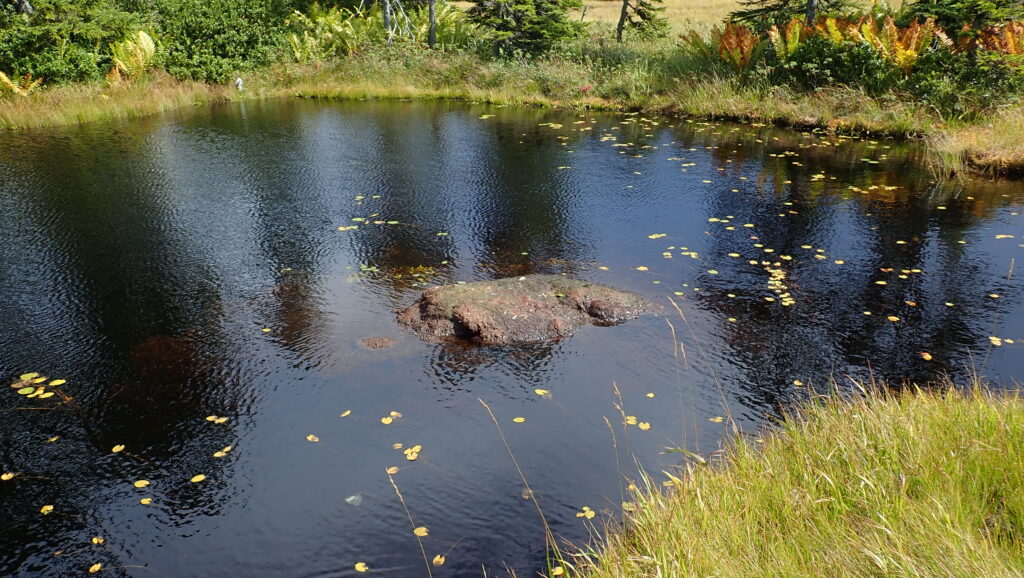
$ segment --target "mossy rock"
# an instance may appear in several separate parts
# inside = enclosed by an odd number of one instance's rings
[[[619,324],[661,307],[638,295],[562,275],[530,275],[518,277],[436,287],[425,290],[417,301],[397,314],[399,323],[415,331],[425,340],[434,341],[450,339],[489,345],[532,342],[561,339],[570,336],[581,326],[589,324],[605,326]]]

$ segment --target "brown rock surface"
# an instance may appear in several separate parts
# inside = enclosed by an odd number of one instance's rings
[[[527,276],[436,287],[425,290],[417,301],[397,314],[399,323],[414,330],[425,340],[457,339],[487,345],[543,341],[567,337],[584,324],[615,325],[661,307],[638,295],[560,275],[531,275]]]

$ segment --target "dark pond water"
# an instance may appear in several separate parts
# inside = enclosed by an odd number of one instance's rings
[[[580,543],[603,517],[618,515],[635,461],[655,474],[679,461],[666,447],[713,451],[730,427],[714,418],[732,413],[741,428],[753,432],[788,403],[835,380],[848,389],[852,379],[929,382],[978,373],[1005,387],[1021,376],[1024,308],[1015,257],[1022,255],[1024,187],[980,181],[936,186],[913,147],[782,131],[768,127],[446,104],[282,102],[199,109],[168,117],[55,131],[0,135],[0,372],[10,383],[28,371],[68,381],[46,400],[0,390],[0,471],[17,474],[0,485],[0,575],[78,575],[100,562],[109,576],[341,576],[354,574],[357,562],[393,577],[427,574],[412,525],[385,472],[389,468],[416,525],[430,528],[422,541],[426,557],[447,556],[434,575],[531,574],[545,565],[543,527],[482,400],[491,407],[556,534]],[[562,272],[636,291],[665,304],[665,312],[613,328],[588,327],[564,342],[525,347],[471,349],[424,343],[395,326],[393,312],[413,301],[424,285],[535,273]],[[394,347],[374,351],[360,342],[373,335],[395,339]],[[402,450],[419,445],[418,460],[409,461]],[[593,519],[577,516],[585,506],[601,513]]]

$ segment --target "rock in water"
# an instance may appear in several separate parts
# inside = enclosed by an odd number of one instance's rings
[[[567,337],[584,324],[615,325],[635,318],[660,306],[632,293],[559,275],[532,275],[528,276],[435,287],[425,290],[416,302],[398,313],[398,323],[414,330],[425,340],[455,339],[489,345],[543,341]]]

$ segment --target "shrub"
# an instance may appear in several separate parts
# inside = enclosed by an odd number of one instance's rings
[[[520,51],[528,54],[544,52],[550,49],[557,41],[575,36],[582,30],[583,25],[568,18],[567,10],[581,7],[581,0],[478,0],[469,11],[470,20],[490,32],[497,53],[512,54]]]
[[[1019,0],[921,0],[905,5],[899,16],[902,24],[918,19],[934,18],[940,27],[952,33],[956,33],[966,27],[970,27],[967,32],[1001,24],[1013,20],[1024,19],[1024,4]]]

